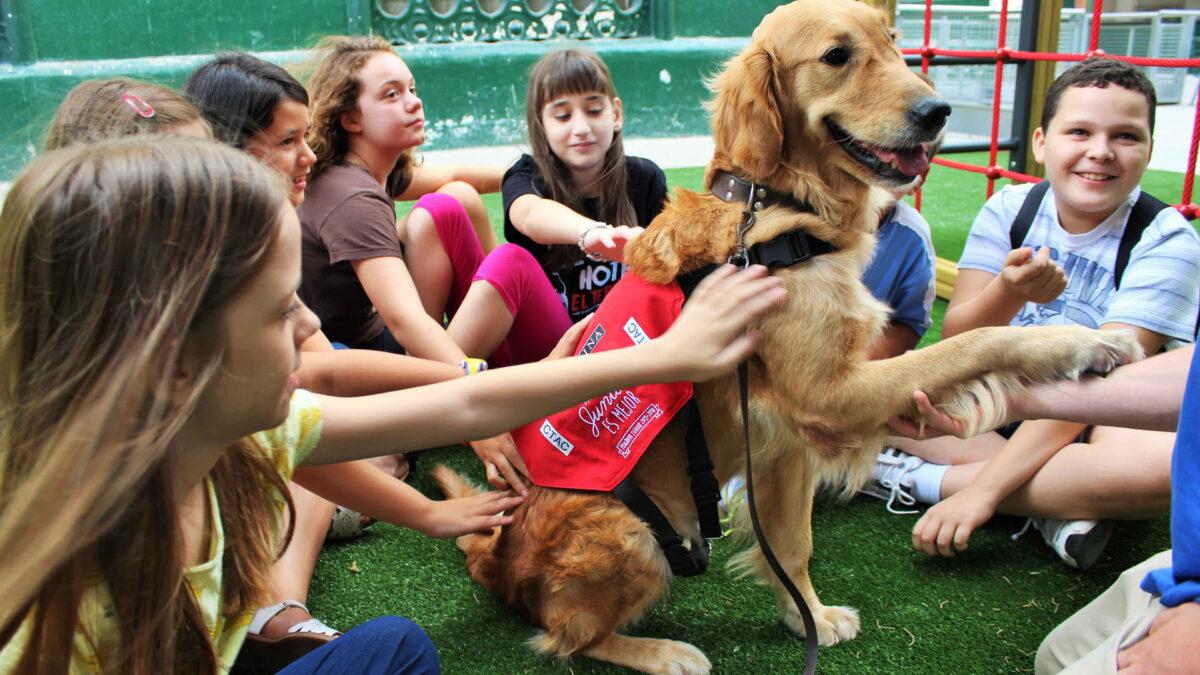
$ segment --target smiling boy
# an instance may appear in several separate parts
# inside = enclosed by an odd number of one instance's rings
[[[1147,197],[1139,208],[1140,183],[1151,154],[1156,97],[1152,83],[1135,66],[1113,59],[1093,57],[1067,70],[1052,84],[1045,101],[1042,124],[1033,135],[1034,155],[1045,166],[1048,188],[1041,198],[1033,185],[1008,186],[989,199],[974,222],[959,264],[959,274],[943,324],[944,338],[981,326],[1075,324],[1096,328],[1133,330],[1147,354],[1194,339],[1200,283],[1200,237],[1177,211]],[[875,476],[887,487],[895,486],[920,501],[936,504],[914,526],[913,546],[931,555],[951,555],[966,548],[970,533],[997,512],[1027,517],[1067,564],[1085,569],[1098,557],[1112,528],[1098,519],[1147,517],[1168,511],[1170,499],[1169,468],[1174,435],[1043,420],[1025,423],[1009,437],[993,432],[971,439],[895,440],[902,453],[881,455]],[[1127,263],[1119,263],[1122,238],[1135,210],[1148,212],[1144,230],[1127,244]],[[1028,224],[1024,238],[1013,223],[1020,218]],[[1018,216],[1028,200],[1025,218]]]

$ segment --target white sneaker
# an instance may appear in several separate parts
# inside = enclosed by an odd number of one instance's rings
[[[1031,525],[1039,531],[1046,544],[1052,548],[1067,565],[1082,570],[1090,568],[1097,560],[1104,549],[1111,535],[1113,527],[1111,522],[1092,520],[1066,520],[1029,518],[1021,531],[1013,535],[1013,539],[1020,537]]]
[[[734,531],[733,516],[737,509],[743,505],[746,497],[744,477],[740,474],[732,477],[727,484],[721,488],[721,499],[718,503],[718,513],[722,531],[722,536],[728,536]]]
[[[915,514],[920,510],[899,510],[892,505],[897,502],[905,506],[912,506],[917,502],[911,491],[915,482],[910,473],[925,463],[922,458],[908,454],[895,448],[888,447],[879,453],[873,470],[871,479],[859,492],[887,501],[887,511],[896,514]]]

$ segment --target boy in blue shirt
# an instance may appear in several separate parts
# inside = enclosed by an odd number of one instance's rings
[[[1045,165],[1050,190],[1041,198],[1020,246],[1014,247],[1009,232],[1034,185],[1007,186],[988,201],[973,224],[959,267],[960,272],[943,325],[943,337],[988,325],[1039,325],[1072,323],[1105,329],[1132,329],[1147,354],[1194,339],[1200,286],[1200,241],[1191,225],[1173,208],[1157,212],[1130,250],[1127,265],[1119,265],[1121,239],[1141,192],[1138,185],[1149,161],[1156,99],[1153,86],[1139,69],[1115,59],[1093,58],[1064,71],[1048,91],[1042,121],[1032,140],[1036,159]],[[1146,517],[1166,512],[1170,501],[1170,463],[1174,434],[1042,420],[1023,424],[1008,437],[993,432],[971,439],[895,440],[900,452],[882,453],[874,476],[900,500],[934,503],[913,528],[913,545],[926,553],[950,556],[966,548],[971,532],[997,512],[1027,516],[1066,563],[1085,569],[1100,555],[1111,528],[1099,519]]]

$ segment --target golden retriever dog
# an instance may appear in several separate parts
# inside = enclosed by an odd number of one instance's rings
[[[884,14],[853,0],[800,0],[773,10],[755,31],[750,44],[713,80],[712,125],[716,150],[705,177],[710,188],[727,173],[812,206],[807,212],[785,202],[762,207],[744,236],[748,246],[800,229],[835,246],[835,251],[772,272],[784,279],[789,299],[755,326],[763,338],[749,362],[750,420],[756,502],[768,541],[814,614],[820,645],[831,645],[856,636],[860,621],[854,608],[822,605],[807,576],[812,544],[810,519],[814,487],[826,481],[852,495],[867,478],[893,415],[916,416],[912,393],[922,389],[951,414],[979,429],[997,425],[1003,419],[1005,395],[1025,382],[1074,377],[1087,370],[1104,371],[1139,356],[1131,335],[1072,327],[980,329],[892,359],[868,362],[863,348],[884,326],[890,311],[860,283],[861,270],[873,253],[875,231],[889,190],[905,190],[928,168],[927,148],[938,140],[949,107],[905,65]],[[707,673],[712,668],[701,650],[683,642],[625,636],[619,633],[665,592],[671,574],[649,528],[611,494],[535,487],[515,513],[515,523],[491,534],[460,537],[471,576],[544,630],[532,642],[537,650],[562,656],[584,655],[652,673]],[[708,264],[725,262],[735,252],[738,228],[746,219],[745,204],[680,190],[646,231],[625,249],[630,269],[652,283],[665,283]],[[682,536],[703,545],[687,478],[683,423],[674,419],[645,453],[631,474]],[[737,381],[733,375],[696,385],[694,392],[719,481],[745,471]],[[780,618],[794,632],[804,633],[797,607],[778,581],[769,579],[776,588]],[[464,496],[477,490],[443,466],[435,473],[448,496]],[[741,555],[735,564],[761,578],[770,577],[756,545]],[[745,509],[736,518],[748,530]]]

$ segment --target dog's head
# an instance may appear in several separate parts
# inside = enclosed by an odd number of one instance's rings
[[[950,107],[928,84],[906,66],[884,14],[856,0],[798,0],[771,11],[754,31],[750,45],[727,63],[725,70],[710,82],[715,96],[710,105],[716,154],[709,171],[709,186],[715,169],[726,169],[808,200],[822,212],[822,200],[847,198],[847,179],[862,186],[852,198],[861,201],[865,187],[876,186],[900,192],[915,184],[930,165],[927,151],[940,140]]]

